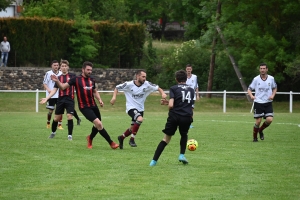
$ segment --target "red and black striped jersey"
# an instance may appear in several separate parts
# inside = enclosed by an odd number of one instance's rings
[[[74,98],[74,92],[75,88],[74,86],[70,86],[70,87],[64,90],[59,90],[59,98],[65,96],[70,96],[73,100]],[[77,76],[75,74],[67,73],[67,74],[58,76],[59,81],[62,83],[66,83],[71,79]],[[58,88],[57,84],[55,84],[54,87],[57,88]]]
[[[79,108],[93,107],[97,106],[95,101],[94,98],[93,91],[96,87],[95,86],[95,82],[94,78],[90,77],[86,78],[81,75],[79,76],[77,76],[69,80],[68,83],[70,86],[74,86],[76,90],[76,92],[78,103]]]

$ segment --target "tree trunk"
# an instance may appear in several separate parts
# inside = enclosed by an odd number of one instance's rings
[[[214,72],[215,66],[215,59],[216,57],[215,48],[217,41],[217,36],[218,32],[216,31],[213,38],[212,47],[212,51],[210,63],[209,77],[208,78],[207,91],[212,91],[213,83]],[[218,2],[216,14],[216,19],[218,22],[220,17],[221,11],[221,4],[220,0],[218,0]],[[211,93],[207,93],[206,96],[207,98],[211,98],[212,94]]]
[[[239,70],[238,66],[237,66],[235,61],[232,55],[230,55],[230,54],[227,47],[225,39],[221,31],[220,27],[217,26],[216,28],[219,34],[223,44],[225,48],[225,50],[229,57],[235,71],[240,83],[242,87],[244,92],[246,92],[247,92],[248,88],[243,79],[241,72]],[[246,96],[249,102],[251,102],[252,101],[249,95],[246,93]]]

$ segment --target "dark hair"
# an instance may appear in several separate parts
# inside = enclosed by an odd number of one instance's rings
[[[85,61],[83,64],[82,68],[85,69],[87,67],[85,66],[89,66],[93,67],[93,63],[88,61]]]
[[[52,64],[56,63],[60,64],[59,63],[57,60],[53,60],[51,63],[51,67],[52,65]]]
[[[184,70],[180,70],[175,72],[175,77],[178,82],[186,82],[187,78],[187,74]]]
[[[187,68],[188,67],[192,67],[192,65],[191,64],[187,64],[186,67]]]
[[[136,75],[140,75],[142,72],[146,73],[146,71],[144,70],[138,70],[136,73]]]
[[[69,62],[66,60],[62,60],[61,58],[60,65],[65,64],[69,66]]]
[[[266,63],[260,63],[259,67],[262,66],[266,66],[267,69],[268,67]]]

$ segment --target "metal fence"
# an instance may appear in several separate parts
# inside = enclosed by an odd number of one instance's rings
[[[207,93],[215,94],[219,94],[223,95],[223,113],[226,113],[226,99],[228,98],[227,95],[230,94],[247,94],[247,92],[229,91],[223,90],[225,91],[203,91],[198,93],[203,94],[209,94]],[[41,90],[37,89],[38,90],[0,90],[0,92],[10,92],[17,93],[21,92],[26,93],[31,92],[36,93],[36,112],[38,112],[39,108],[39,93],[45,93],[45,90]],[[275,94],[282,94],[289,95],[289,112],[292,113],[293,111],[293,95],[300,95],[300,92],[295,92],[289,91],[291,92],[278,92]],[[106,93],[113,93],[113,91],[99,91],[97,92]],[[253,104],[250,111],[251,112],[252,112],[253,106]],[[165,93],[169,93],[169,91],[165,91]]]

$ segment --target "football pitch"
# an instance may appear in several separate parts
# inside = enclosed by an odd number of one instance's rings
[[[73,141],[67,141],[67,135],[66,116],[64,116],[63,123],[64,130],[57,130],[56,138],[48,139],[51,130],[46,129],[46,110],[40,105],[40,112],[24,112],[26,106],[18,111],[11,112],[5,111],[0,112],[1,137],[0,142],[0,199],[221,199],[300,199],[300,113],[276,113],[273,123],[264,131],[266,140],[252,143],[253,115],[247,111],[222,113],[222,110],[211,112],[195,111],[193,127],[189,132],[189,139],[196,139],[200,145],[195,152],[187,151],[186,156],[190,164],[184,165],[178,161],[179,149],[179,135],[178,131],[162,154],[155,167],[148,166],[156,148],[163,136],[161,131],[164,127],[167,116],[167,108],[159,105],[158,101],[159,97],[155,97],[153,105],[150,96],[144,117],[144,121],[137,135],[136,140],[138,147],[130,148],[127,137],[124,142],[124,149],[112,150],[103,138],[98,134],[94,140],[92,149],[86,149],[86,137],[90,132],[93,125],[78,112],[83,121],[80,126],[74,126]],[[125,112],[125,105],[124,98],[118,97],[115,107],[111,107],[105,99],[105,107],[101,110],[103,125],[116,143],[117,136],[123,133],[130,123],[130,118]],[[197,103],[197,107],[201,107],[201,103]]]

